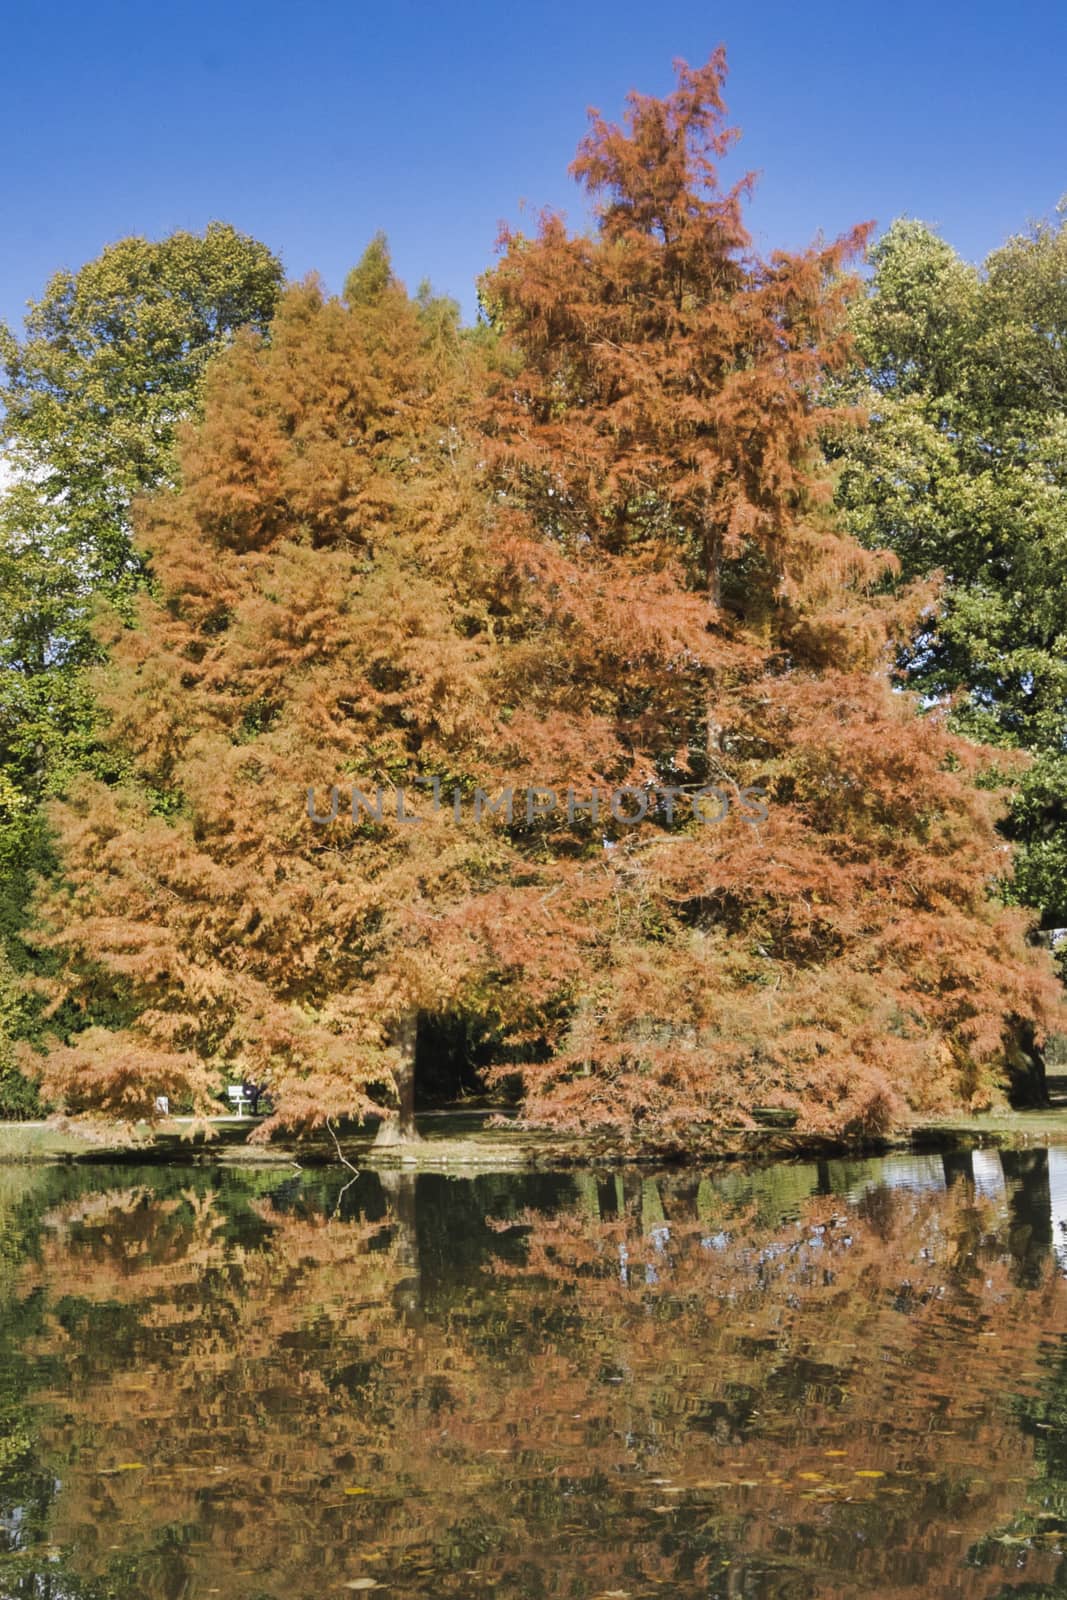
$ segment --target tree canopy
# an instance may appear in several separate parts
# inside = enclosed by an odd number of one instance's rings
[[[612,855],[619,900],[568,1042],[546,1067],[527,1069],[531,1100],[548,1115],[618,1119],[737,1117],[762,1099],[797,1106],[808,1125],[877,1126],[913,1108],[986,1093],[1007,1032],[1053,1002],[1044,961],[1025,947],[1024,921],[998,907],[988,890],[1005,863],[990,796],[975,788],[980,753],[890,687],[893,643],[911,635],[927,600],[921,587],[890,598],[881,591],[898,564],[891,553],[866,552],[828,516],[829,488],[817,449],[818,430],[849,421],[825,403],[847,356],[848,264],[866,230],[798,254],[756,258],[739,213],[747,179],[725,195],[716,187],[714,159],[727,147],[721,53],[698,72],[681,67],[677,91],[663,102],[632,94],[623,129],[595,115],[573,170],[598,203],[596,234],[573,236],[550,214],[534,239],[504,233],[505,259],[485,283],[486,304],[518,355],[518,370],[492,389],[490,413],[497,474],[530,523],[546,590],[553,579],[572,636],[580,624],[600,648],[571,652],[571,683],[587,706],[615,690],[600,771],[621,759],[638,781],[767,791],[769,817],[758,829],[734,822],[716,831],[675,824]],[[574,1071],[583,1055],[600,1064],[593,1088]]]
[[[1067,924],[1067,322],[1067,223],[1044,223],[1011,239],[977,270],[921,222],[901,220],[874,246],[872,290],[854,306],[857,366],[844,385],[849,398],[865,406],[869,422],[830,448],[838,471],[837,498],[848,526],[867,544],[894,550],[903,580],[939,575],[939,603],[920,618],[901,655],[908,681],[938,704],[953,698],[955,725],[989,745],[1027,750],[1036,758],[1019,779],[1006,834],[1021,844],[1009,893],[1043,911],[1047,926]]]
[[[762,1104],[787,1108],[809,1129],[881,1130],[913,1113],[989,1103],[1020,1027],[1042,1032],[1057,1005],[1049,960],[1026,943],[1027,917],[990,893],[1006,862],[986,752],[892,686],[893,650],[912,635],[929,591],[884,592],[896,558],[866,550],[833,520],[819,435],[852,415],[827,409],[828,388],[847,360],[848,265],[866,234],[759,259],[741,221],[747,182],[721,193],[715,163],[728,145],[720,53],[661,101],[632,95],[623,128],[594,115],[573,170],[597,205],[595,232],[576,236],[548,214],[533,237],[504,232],[502,260],[482,283],[492,334],[462,331],[449,303],[402,289],[379,235],[334,301],[314,282],[288,289],[269,334],[247,327],[204,375],[203,420],[185,430],[178,491],[143,502],[136,521],[157,585],[98,628],[110,662],[95,678],[121,777],[85,777],[52,812],[62,847],[63,878],[40,896],[38,940],[62,966],[55,996],[91,1024],[55,1043],[44,1066],[46,1090],[69,1108],[146,1113],[159,1093],[205,1107],[223,1074],[270,1080],[278,1122],[302,1126],[400,1101],[419,1017],[477,1016],[498,1043],[492,1078],[520,1074],[531,1119],[686,1139],[693,1124],[745,1123]]]
[[[24,338],[0,327],[2,435],[7,467],[14,480],[2,500],[3,558],[25,592],[22,598],[5,582],[4,661],[29,674],[93,653],[87,619],[94,593],[128,589],[139,571],[129,538],[132,497],[173,480],[176,427],[195,407],[198,386],[209,358],[244,325],[267,328],[281,284],[281,265],[267,247],[216,222],[201,236],[179,232],[157,242],[133,237],[119,241],[75,273],[59,271],[27,314]]]

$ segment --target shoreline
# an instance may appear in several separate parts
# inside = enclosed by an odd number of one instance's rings
[[[262,1119],[229,1115],[210,1119],[211,1138],[190,1118],[175,1118],[154,1127],[144,1124],[132,1131],[58,1121],[0,1123],[0,1166],[34,1164],[147,1165],[296,1168],[351,1164],[360,1168],[447,1172],[547,1170],[589,1166],[692,1166],[721,1161],[761,1162],[844,1157],[863,1159],[900,1151],[942,1153],[986,1148],[1015,1149],[1036,1145],[1067,1144],[1067,1109],[998,1112],[918,1124],[885,1137],[850,1139],[766,1127],[713,1133],[694,1131],[691,1141],[636,1144],[608,1134],[568,1134],[542,1130],[486,1126],[487,1113],[461,1111],[420,1114],[417,1140],[374,1148],[374,1130],[341,1130],[337,1146],[325,1133],[252,1146],[247,1136]]]

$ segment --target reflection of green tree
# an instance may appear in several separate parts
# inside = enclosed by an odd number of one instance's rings
[[[1014,1519],[992,1532],[973,1549],[972,1558],[977,1565],[992,1566],[1002,1563],[1005,1553],[1036,1548],[1064,1555],[1051,1585],[1006,1586],[993,1600],[1011,1595],[1057,1600],[1067,1592],[1067,1339],[1061,1336],[1051,1350],[1042,1350],[1036,1360],[1037,1367],[1045,1369],[1036,1394],[1016,1397],[1012,1408],[1021,1431],[1032,1440],[1036,1477],[1028,1488],[1027,1505]]]
[[[18,1296],[15,1290],[16,1275],[32,1248],[41,1202],[49,1187],[48,1174],[0,1166],[0,1486],[0,1583],[10,1600],[37,1600],[41,1595],[53,1600],[95,1600],[91,1593],[57,1563],[25,1552],[44,1543],[57,1487],[54,1472],[41,1461],[34,1411],[24,1398],[30,1383],[29,1364],[24,1353],[26,1342],[41,1332],[43,1310],[39,1295]]]
[[[796,1215],[805,1202],[820,1189],[820,1174],[818,1165],[810,1162],[781,1162],[765,1168],[728,1170],[718,1176],[713,1188],[721,1202],[739,1208],[751,1208],[754,1221],[760,1225],[774,1226],[784,1218]]]

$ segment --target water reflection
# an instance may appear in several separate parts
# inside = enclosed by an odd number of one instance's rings
[[[1029,1151],[781,1164],[756,1171],[526,1175],[349,1175],[58,1169],[0,1171],[0,1591],[12,1600],[200,1600],[291,1600],[365,1590],[388,1595],[590,1600],[597,1596],[1034,1596],[1067,1591],[1067,1151]]]

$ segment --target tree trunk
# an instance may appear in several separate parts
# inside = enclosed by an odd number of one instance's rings
[[[653,1179],[644,1179],[641,1185],[641,1224],[643,1233],[648,1234],[654,1230],[666,1226],[667,1221],[657,1180]]]
[[[710,515],[705,521],[704,532],[704,580],[710,608],[717,613],[721,606],[721,594],[723,551],[723,538],[721,530]]]
[[[398,1051],[398,1060],[395,1070],[395,1080],[398,1098],[398,1116],[383,1122],[373,1143],[378,1146],[414,1141],[417,1137],[415,1126],[415,1067],[418,1026],[418,1016],[416,1011],[405,1012],[390,1028],[389,1042]]]
[[[380,1172],[380,1182],[396,1223],[395,1258],[398,1274],[392,1290],[393,1304],[409,1318],[418,1318],[421,1301],[421,1271],[417,1224],[417,1178],[415,1172],[386,1169]]]
[[[1014,1018],[1012,1024],[1005,1034],[1004,1047],[1004,1061],[1008,1075],[1009,1102],[1013,1108],[1049,1107],[1050,1100],[1044,1055],[1036,1043],[1033,1023]]]
[[[709,516],[704,526],[704,577],[709,609],[709,628],[717,621],[721,606],[723,539],[721,530]],[[709,779],[716,770],[722,747],[722,732],[716,703],[717,689],[715,674],[711,672],[706,688],[705,711],[705,754]]]
[[[601,1215],[598,1184],[595,1175],[589,1172],[581,1172],[574,1175],[574,1180],[579,1200],[587,1216],[596,1221],[600,1221]]]

